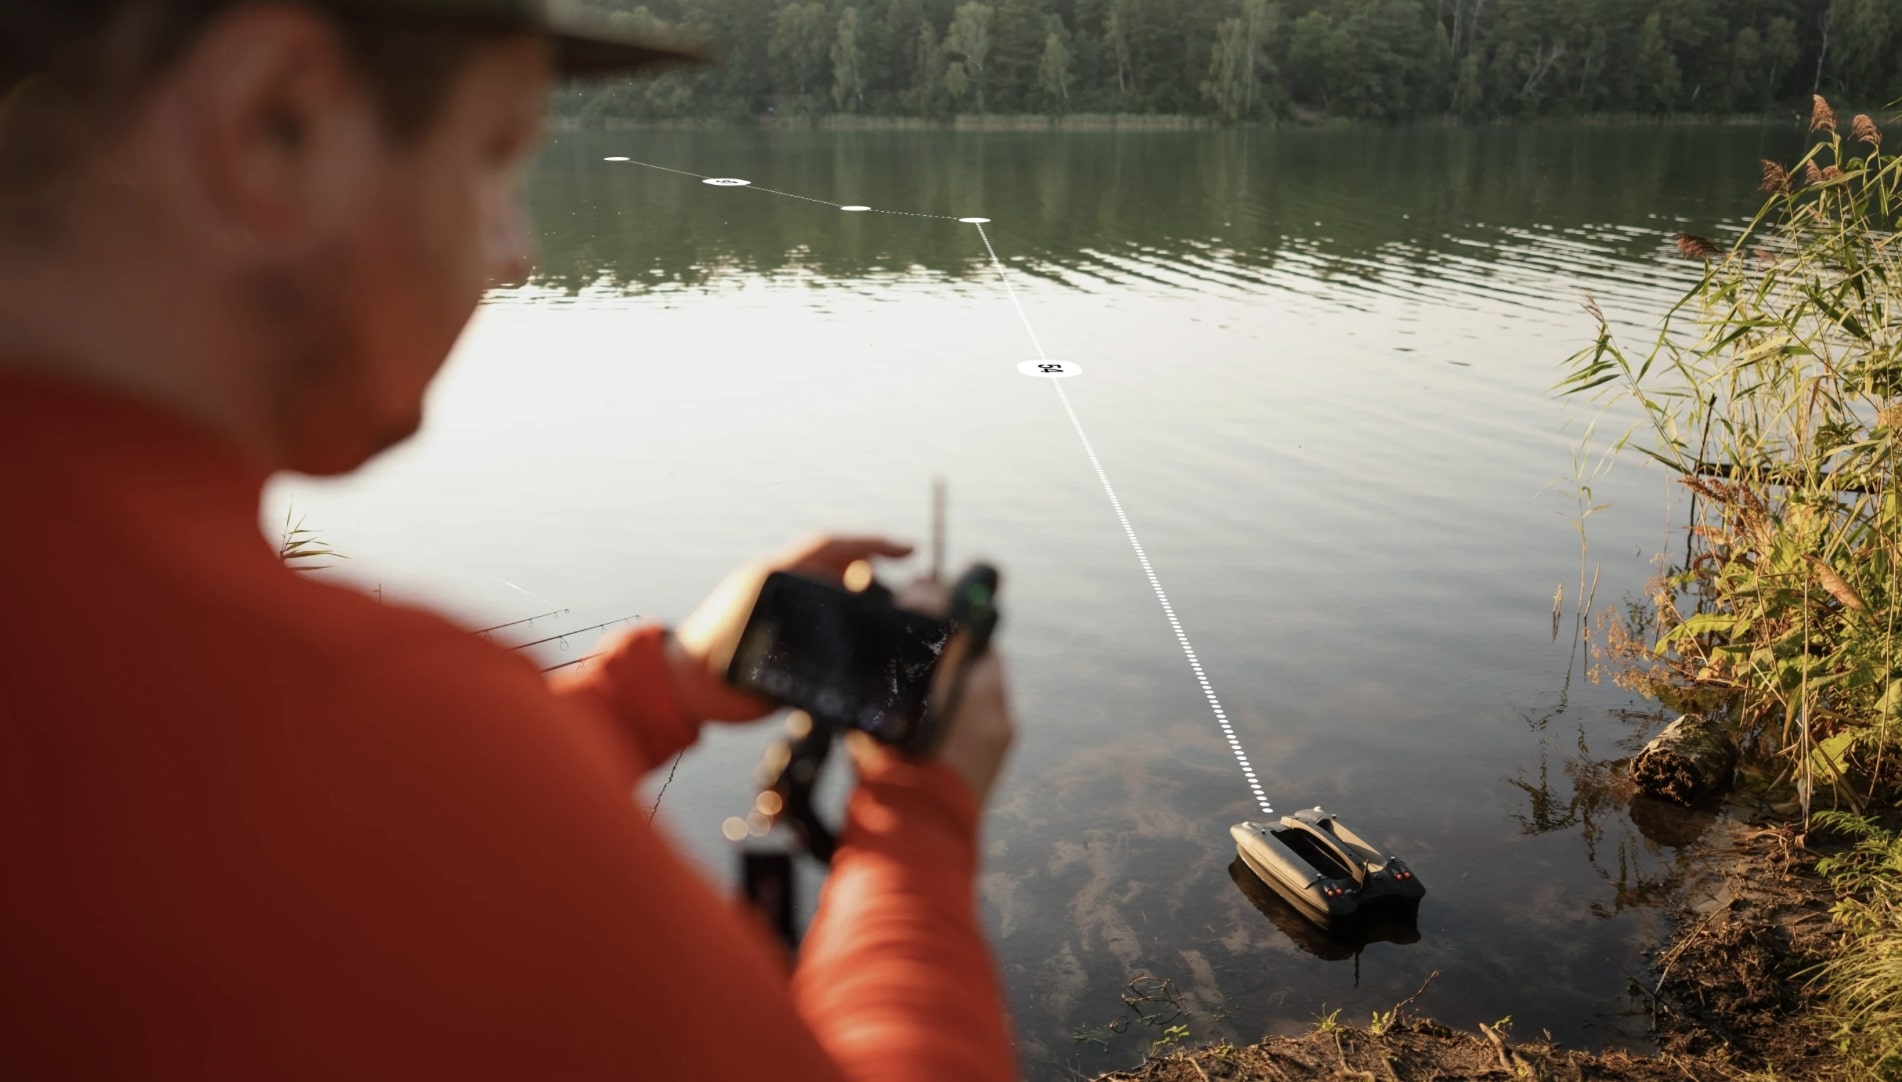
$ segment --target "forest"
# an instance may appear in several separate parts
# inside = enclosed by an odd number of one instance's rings
[[[1902,97],[1902,0],[683,0],[592,0],[597,13],[627,30],[669,29],[714,46],[722,62],[714,68],[569,88],[555,102],[558,117],[581,124],[847,115],[949,119],[958,115],[1168,114],[1249,123],[1328,117],[1389,121],[1444,117],[1472,120],[1601,114],[1748,114],[1806,110],[1812,93],[1875,107]]]

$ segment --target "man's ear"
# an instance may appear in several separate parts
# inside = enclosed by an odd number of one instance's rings
[[[180,117],[190,130],[191,175],[210,213],[232,241],[296,248],[324,229],[328,214],[360,179],[375,155],[377,135],[372,104],[352,72],[340,33],[318,13],[292,6],[240,5],[208,27],[175,70],[182,89]]]

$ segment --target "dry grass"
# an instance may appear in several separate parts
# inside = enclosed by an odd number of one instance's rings
[[[1790,192],[1791,178],[1788,169],[1774,161],[1765,159],[1761,161],[1762,177],[1759,190],[1763,192],[1784,194]]]
[[[1713,240],[1693,234],[1682,232],[1675,234],[1674,239],[1679,252],[1688,260],[1707,260],[1721,256],[1725,250]]]
[[[1834,112],[1822,95],[1813,95],[1813,105],[1810,126],[1810,132],[1821,132],[1833,134],[1836,130],[1836,120]]]
[[[1645,412],[1619,442],[1670,468],[1693,493],[1686,544],[1629,619],[1598,624],[1622,685],[1656,695],[1682,711],[1722,714],[1748,752],[1770,758],[1793,792],[1786,809],[1807,826],[1835,806],[1870,815],[1902,795],[1902,620],[1902,489],[1896,484],[1902,465],[1902,286],[1902,157],[1880,153],[1881,132],[1866,114],[1856,114],[1846,140],[1827,101],[1818,95],[1810,117],[1814,145],[1798,165],[1805,184],[1793,191],[1783,165],[1759,161],[1764,205],[1729,251],[1687,232],[1675,237],[1680,254],[1709,264],[1644,355],[1624,355],[1600,315],[1598,343],[1574,357],[1575,371],[1560,387],[1629,400]],[[1902,907],[1881,903],[1885,923],[1862,930],[1844,922],[1825,982],[1850,1035],[1877,1033],[1902,1046]],[[1902,899],[1902,842],[1857,889],[1832,872],[1847,898],[1881,888]],[[1902,1062],[1882,1042],[1843,1038],[1859,1067],[1902,1079]]]

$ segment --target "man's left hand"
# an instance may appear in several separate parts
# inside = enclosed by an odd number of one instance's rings
[[[789,571],[829,581],[841,581],[849,565],[875,557],[898,558],[911,554],[913,546],[877,537],[823,535],[794,546],[778,556],[744,566],[727,577],[701,605],[674,631],[667,644],[667,658],[677,700],[689,716],[702,720],[733,722],[758,720],[775,710],[774,704],[734,689],[723,678],[766,578],[774,571]]]

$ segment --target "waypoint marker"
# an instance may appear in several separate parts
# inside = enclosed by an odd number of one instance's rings
[[[1265,813],[1273,815],[1272,806],[1205,674],[1147,556],[1060,383],[1054,381],[1080,374],[1082,368],[1074,362],[1052,360],[1043,355],[1043,348],[1012,287],[1005,264],[999,259],[983,226],[993,220],[987,217],[973,216],[955,219],[959,222],[976,226],[1003,286],[1039,354],[1039,359],[1018,363],[1020,374],[1053,380],[1052,385],[1115,512],[1144,573],[1187,660],[1256,801]],[[832,205],[845,212],[862,212],[874,209],[863,205],[840,205],[790,193],[759,189],[766,192]],[[711,186],[740,187],[752,184],[743,178],[702,178],[702,182]],[[659,166],[650,167],[689,176],[700,175]],[[603,159],[609,162],[630,162],[625,156],[610,156]],[[915,214],[919,217],[944,218],[949,216]],[[903,211],[888,211],[884,213],[911,214]]]
[[[1020,362],[1016,370],[1025,375],[1038,378],[1064,378],[1080,374],[1082,368],[1074,362],[1056,361],[1045,358]]]

